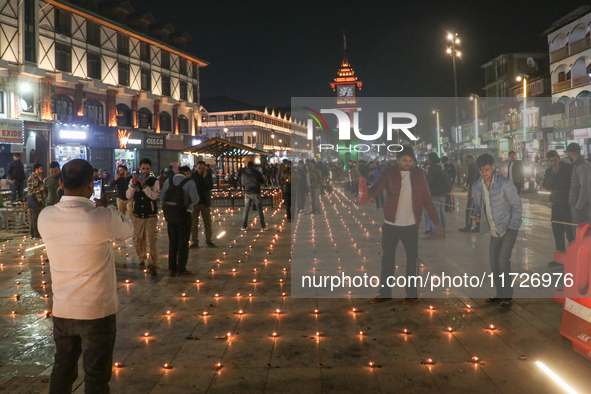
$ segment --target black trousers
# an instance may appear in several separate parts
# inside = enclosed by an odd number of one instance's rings
[[[78,376],[78,359],[82,353],[83,359],[83,365],[85,376],[85,394],[99,394],[110,393],[109,385],[112,369],[113,353],[116,336],[116,315],[114,314],[103,318],[91,320],[81,320],[53,317],[54,328],[53,332],[56,349],[55,361],[51,375],[50,384],[50,394],[68,394],[72,392],[73,385]]]
[[[555,223],[552,223],[552,228],[557,252],[558,251],[566,251],[565,236],[569,243],[573,241],[575,237],[572,230],[573,226]],[[557,221],[567,223],[572,223],[571,216],[571,210],[569,205],[562,205],[552,204],[551,221]]]
[[[301,210],[305,209],[306,196],[308,192],[307,187],[305,186],[300,185],[297,191],[297,207],[298,211]]]
[[[474,200],[473,198],[469,198],[467,203],[466,212],[466,227],[472,228],[470,227],[472,227],[473,219],[472,219],[474,204]]]
[[[383,191],[375,197],[376,207],[377,208],[383,208],[384,204],[384,196]]]
[[[382,256],[381,283],[384,287],[380,287],[379,294],[380,298],[392,298],[392,288],[387,286],[387,281],[388,277],[393,276],[395,271],[395,258],[398,242],[402,241],[406,254],[407,261],[406,268],[406,296],[410,298],[418,298],[418,292],[416,280],[409,280],[409,277],[418,275],[418,225],[404,226],[395,226],[384,223],[382,229],[382,246],[383,252]]]
[[[175,272],[183,272],[187,270],[186,268],[188,260],[189,250],[189,242],[191,234],[192,224],[192,216],[188,214],[186,218],[186,223],[180,226],[167,222],[169,242],[169,255],[168,262],[169,270]]]
[[[512,299],[513,295],[513,289],[512,285],[513,277],[510,276],[511,270],[511,257],[513,248],[516,242],[518,230],[508,229],[502,237],[491,237],[489,251],[490,264],[494,283],[497,293],[496,297],[503,300]]]
[[[284,204],[285,206],[287,217],[287,219],[291,220],[292,214],[292,197],[291,192],[286,192],[288,193],[283,193]]]

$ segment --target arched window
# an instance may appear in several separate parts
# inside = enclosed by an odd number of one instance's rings
[[[575,99],[570,103],[569,108],[569,117],[572,118],[579,117],[584,115],[584,111],[583,102],[581,99]]]
[[[73,116],[73,101],[68,95],[52,94],[52,103],[53,113],[58,115],[65,116]]]
[[[160,124],[160,130],[163,131],[172,131],[172,127],[171,116],[169,113],[162,111],[159,116]]]
[[[95,100],[87,99],[84,103],[84,107],[83,111],[85,116],[86,121],[90,124],[98,125],[103,124],[103,106],[101,102]]]
[[[189,123],[188,118],[183,115],[180,115],[178,118],[178,129],[180,134],[188,134],[189,132]]]
[[[126,105],[124,104],[118,104],[116,105],[117,115],[117,125],[120,126],[133,126],[132,117],[131,119],[132,112],[130,108]]]
[[[139,128],[148,129],[152,129],[152,113],[146,108],[140,108],[138,112]]]

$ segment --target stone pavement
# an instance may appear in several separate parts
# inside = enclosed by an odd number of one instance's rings
[[[291,270],[289,250],[292,238],[282,210],[267,209],[270,231],[260,232],[256,220],[246,233],[240,231],[242,211],[217,210],[214,226],[217,248],[202,247],[190,253],[189,269],[194,273],[188,277],[169,277],[166,272],[167,238],[164,224],[160,239],[160,275],[154,279],[139,269],[131,241],[115,245],[120,304],[114,360],[122,365],[113,368],[112,393],[395,393],[557,393],[566,392],[533,363],[540,360],[579,393],[590,392],[591,362],[574,352],[569,341],[560,339],[561,305],[551,299],[521,298],[509,310],[485,304],[483,298],[468,298],[454,290],[422,299],[415,305],[404,305],[398,300],[373,306],[367,298],[308,298],[290,298]],[[25,251],[36,246],[32,242],[16,238],[2,244],[0,275],[0,390],[9,393],[46,393],[54,351],[51,318],[46,318],[43,311],[51,309],[51,280],[47,265],[42,265],[43,248]],[[319,228],[325,223],[335,230],[334,241],[341,256],[366,257],[364,270],[375,270],[382,212],[366,207],[355,207],[341,194],[321,198],[327,215],[301,216],[290,225],[297,229],[296,247],[314,251],[319,261],[330,254],[318,241],[329,235]],[[464,212],[448,213],[447,238],[419,243],[420,257],[427,267],[434,266],[436,260],[458,269],[484,270],[488,265],[488,237],[458,233],[457,229],[463,226]],[[516,269],[543,272],[552,257],[553,241],[549,222],[530,219],[524,221],[512,261]],[[350,239],[336,233],[338,221],[333,206],[339,207],[353,239],[365,239],[361,253],[351,253]],[[542,203],[524,199],[524,215],[549,220],[549,209]],[[83,374],[81,369],[75,392],[83,393]],[[404,268],[403,247],[398,248],[397,263]],[[312,235],[312,219],[316,226],[317,241]],[[465,203],[465,194],[458,193],[459,203]]]

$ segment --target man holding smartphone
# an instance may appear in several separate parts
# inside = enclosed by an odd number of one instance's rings
[[[128,199],[126,195],[127,189],[129,185],[130,181],[130,177],[128,175],[128,170],[127,166],[123,165],[119,165],[115,178],[111,181],[110,186],[112,187],[116,187],[117,195],[117,206],[119,211],[124,215],[129,212],[130,217],[132,214],[132,209],[133,199]]]
[[[133,200],[133,213],[132,220],[134,227],[134,233],[133,237],[136,248],[136,252],[140,261],[139,266],[143,269],[146,265],[146,260],[148,260],[148,272],[153,276],[157,276],[157,263],[158,259],[157,242],[157,222],[158,206],[157,202],[159,191],[159,183],[151,172],[151,161],[145,157],[139,164],[139,172],[134,174],[130,182],[126,193],[126,197]],[[148,245],[150,250],[148,259]]]

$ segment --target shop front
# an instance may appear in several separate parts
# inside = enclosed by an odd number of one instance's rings
[[[572,129],[572,140],[569,140],[568,143],[575,142],[579,144],[581,148],[581,155],[587,157],[591,151],[591,128],[581,128],[577,129]]]
[[[152,164],[152,171],[155,175],[159,175],[160,169],[166,169],[167,167],[162,167],[160,164],[160,153],[164,150],[165,146],[165,134],[151,134],[147,133],[143,135],[144,139],[144,145],[140,152],[138,159],[148,158]]]
[[[139,169],[139,153],[144,147],[144,133],[138,131],[132,130],[118,129],[117,133],[119,146],[114,151],[113,156],[114,160],[113,169],[115,172],[119,166],[123,165],[127,167],[129,173]]]
[[[88,126],[80,125],[68,125],[56,123],[53,130],[52,139],[53,160],[57,161],[61,167],[70,160],[79,159],[90,160],[89,156],[90,136],[90,131]]]
[[[25,134],[24,121],[12,119],[0,119],[0,177],[4,177],[7,166],[10,162],[14,153],[22,154],[24,150],[25,138]]]

